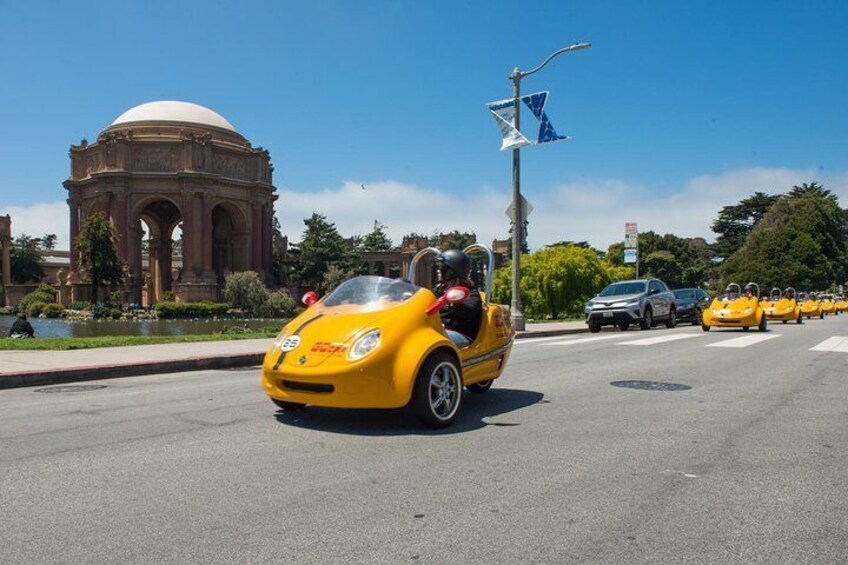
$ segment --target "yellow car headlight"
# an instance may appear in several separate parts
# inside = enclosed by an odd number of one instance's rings
[[[366,333],[359,338],[348,351],[347,358],[352,361],[358,360],[367,355],[379,346],[380,342],[380,329],[375,329]]]

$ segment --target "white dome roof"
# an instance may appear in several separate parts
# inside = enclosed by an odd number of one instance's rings
[[[134,122],[154,121],[177,122],[193,123],[217,127],[235,132],[235,128],[223,117],[210,109],[196,104],[179,101],[156,101],[139,105],[128,110],[122,114],[112,122],[112,126]]]

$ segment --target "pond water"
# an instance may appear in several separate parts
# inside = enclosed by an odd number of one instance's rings
[[[86,337],[109,336],[165,336],[209,334],[222,331],[227,327],[247,325],[251,330],[259,330],[271,326],[281,329],[287,320],[273,319],[225,319],[221,320],[203,319],[178,319],[125,321],[103,320],[72,321],[60,319],[28,318],[38,337]],[[0,315],[0,338],[6,337],[15,320],[14,316]]]

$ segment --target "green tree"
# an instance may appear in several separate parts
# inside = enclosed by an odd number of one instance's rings
[[[58,239],[56,234],[45,234],[41,239],[41,243],[42,247],[46,250],[51,250],[55,249],[56,245]]]
[[[324,275],[322,283],[322,290],[327,293],[330,292],[347,280],[354,277],[355,273],[351,270],[345,270],[334,264],[331,264]]]
[[[663,281],[672,288],[684,286],[681,281],[683,269],[672,253],[668,251],[663,250],[653,252],[645,256],[640,265],[640,268],[646,277],[650,277],[657,278]]]
[[[574,246],[559,246],[538,250],[531,254],[522,256],[522,270],[521,291],[525,312],[529,317],[537,319],[581,316],[585,302],[610,282],[610,273],[608,265],[598,259],[597,254],[590,249]],[[509,267],[504,267],[496,272],[494,277],[492,297],[495,302],[509,304],[511,300],[511,276]]]
[[[117,256],[117,244],[119,237],[115,228],[102,212],[97,212],[83,222],[75,244],[79,257],[80,265],[87,274],[92,286],[93,301],[97,304],[100,287],[104,285],[118,285],[122,283],[125,275],[124,264]]]
[[[39,239],[33,238],[25,234],[22,234],[12,242],[10,253],[10,269],[12,282],[18,284],[22,284],[41,281],[45,275],[42,265],[43,259],[40,252],[41,242]]]
[[[353,271],[353,254],[349,244],[339,233],[334,224],[328,221],[324,215],[314,212],[311,217],[304,220],[305,228],[299,247],[299,262],[296,272],[298,280],[302,285],[324,291],[324,276],[330,266],[334,265],[343,271]]]
[[[743,244],[747,236],[758,222],[762,219],[768,210],[781,197],[777,195],[771,195],[761,192],[756,192],[751,196],[734,205],[723,207],[719,212],[718,218],[712,223],[712,231],[717,234],[715,249],[716,254],[721,257],[728,257],[739,249]]]
[[[393,245],[391,240],[386,233],[386,226],[375,219],[372,231],[359,239],[356,246],[357,250],[371,252],[381,252],[393,250]]]
[[[798,190],[793,190],[788,196],[777,201],[752,231],[741,248],[724,262],[721,268],[723,283],[756,281],[763,288],[794,286],[799,289],[812,290],[829,288],[836,281],[844,280],[846,273],[846,244],[843,234],[843,214],[834,195],[817,190]]]

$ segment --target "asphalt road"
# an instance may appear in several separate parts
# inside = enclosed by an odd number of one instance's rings
[[[217,371],[97,381],[106,388],[84,392],[39,392],[35,389],[0,390],[0,564],[71,563],[599,563],[847,563],[848,543],[848,315],[796,325],[772,325],[769,333],[730,331],[704,333],[692,327],[573,336],[516,343],[505,375],[486,396],[467,397],[459,425],[441,432],[425,431],[403,412],[308,410],[291,415],[278,413],[261,391],[256,370]],[[639,390],[609,385],[615,380],[647,380],[688,385],[684,391]]]

